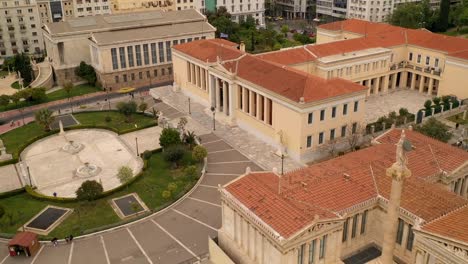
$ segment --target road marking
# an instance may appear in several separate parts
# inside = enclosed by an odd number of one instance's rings
[[[218,204],[212,203],[207,201],[191,197],[187,197],[187,198],[197,201],[208,204],[219,207],[222,207]]]
[[[211,229],[215,231],[219,231],[217,229],[201,221],[186,214],[177,210],[178,209],[171,209],[177,213],[182,215],[194,221]]]
[[[202,146],[203,145],[219,142],[224,140],[221,139],[216,140],[207,142],[202,142]]]
[[[70,247],[70,251],[68,260],[68,264],[70,264],[72,260],[73,251],[74,247],[74,242],[72,242]]]
[[[150,264],[153,264],[152,260],[149,257],[145,251],[136,238],[130,230],[129,228],[126,228],[128,232],[133,239],[136,244],[143,254],[147,259]]]
[[[100,240],[104,250],[104,254],[107,262],[107,264],[110,264],[110,260],[108,254],[105,244],[105,242],[102,235],[100,236]]]
[[[218,189],[218,186],[208,185],[203,184],[199,184],[199,186],[209,188],[213,188]]]
[[[210,163],[209,161],[208,165],[224,164],[228,164],[243,163],[249,163],[252,161],[248,160],[244,160],[246,161],[236,161],[220,162],[212,162]]]
[[[42,251],[44,247],[44,245],[41,245],[41,247],[34,258],[33,259],[31,263],[31,264],[35,264],[34,263]]]
[[[181,246],[188,252],[199,260],[199,257],[186,246],[180,241],[165,229],[160,225],[153,219],[151,219],[152,222],[164,232],[175,241]]]
[[[237,151],[237,150],[230,148],[232,149],[221,150],[217,151],[207,152],[208,156],[210,154],[213,154],[223,152],[233,151]]]
[[[0,263],[1,264],[3,264],[9,256],[9,255],[10,254],[6,255]]]

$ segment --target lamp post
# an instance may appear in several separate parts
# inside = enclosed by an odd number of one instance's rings
[[[281,153],[281,175],[284,175],[284,155],[285,154]]]
[[[212,105],[211,109],[213,116],[213,131],[217,130],[216,129],[215,124],[215,112],[216,108],[213,106]]]
[[[188,101],[188,112],[190,116],[191,114],[191,99],[189,96]]]
[[[137,156],[139,156],[138,140],[138,139],[139,138],[135,137],[135,141],[136,147]]]

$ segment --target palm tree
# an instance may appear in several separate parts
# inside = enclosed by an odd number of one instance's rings
[[[50,131],[50,126],[55,119],[56,118],[52,115],[53,113],[53,112],[46,108],[42,108],[44,109],[41,109],[35,113],[35,120],[36,122],[44,127],[44,131]]]

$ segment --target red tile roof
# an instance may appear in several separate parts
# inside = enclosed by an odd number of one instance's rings
[[[327,80],[280,64],[267,61],[259,57],[248,54],[238,50],[233,46],[236,44],[223,40],[201,40],[174,46],[176,50],[184,53],[201,61],[216,62],[219,57],[223,67],[230,72],[235,73],[238,77],[271,91],[295,102],[299,102],[303,98],[305,103],[358,92],[363,92],[368,89],[361,85],[347,80],[336,78]]]
[[[33,241],[36,241],[38,236],[37,234],[27,231],[23,232],[20,232],[15,235],[9,242],[8,244],[9,246],[13,246],[17,245],[23,247],[29,247]]]
[[[423,226],[421,230],[428,232],[447,238],[453,239],[460,242],[464,243],[468,243],[468,206],[464,206],[464,207],[449,213]]]
[[[379,197],[390,198],[391,178],[386,175],[386,169],[392,165],[395,160],[396,143],[402,130],[392,130],[380,139],[380,144],[336,158],[316,164],[306,168],[288,173],[281,180],[281,194],[278,194],[279,182],[280,177],[272,173],[251,173],[227,185],[225,189],[265,222],[284,237],[289,237],[313,222],[314,214],[322,218],[330,218],[357,204]],[[413,175],[406,180],[402,196],[401,207],[429,222],[468,203],[466,200],[436,184],[423,180],[437,172],[439,166],[448,171],[454,171],[468,160],[468,153],[462,152],[458,149],[424,136],[416,132],[408,131],[405,136],[416,148],[408,153],[408,166]],[[434,152],[434,156],[427,156],[430,149]],[[291,216],[287,215],[290,210],[294,212]]]

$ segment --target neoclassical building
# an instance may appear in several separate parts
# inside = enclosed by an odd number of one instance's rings
[[[140,12],[136,15],[131,13],[99,16],[91,16],[72,19],[63,22],[49,23],[44,26],[43,30],[48,58],[52,65],[58,86],[67,81],[77,82],[81,80],[75,74],[75,68],[83,61],[95,67],[98,79],[104,88],[117,90],[122,87],[136,87],[151,86],[164,82],[170,82],[173,78],[171,46],[200,39],[214,38],[215,28],[210,25],[202,14],[193,9],[180,11],[154,11]]]
[[[396,89],[409,89],[432,95],[454,95],[461,99],[468,98],[468,89],[460,84],[468,82],[468,39],[447,36],[430,32],[424,29],[408,29],[381,23],[375,23],[354,19],[346,20],[322,25],[317,28],[317,44],[271,52],[257,55],[263,59],[289,66],[328,79],[338,77],[358,83],[368,87],[368,95],[383,94]]]
[[[212,250],[211,260],[215,263],[268,263],[308,264],[317,263],[382,263],[453,264],[468,263],[468,203],[467,199],[468,153],[413,131],[394,129],[378,137],[373,146],[282,175],[275,170],[268,172],[248,172],[220,188],[222,200],[222,226],[218,233],[218,246],[223,252]],[[461,195],[453,192],[451,186],[462,179]]]
[[[279,148],[278,155],[287,154],[297,160],[307,161],[315,158],[319,154],[315,151],[330,142],[341,141],[357,131],[364,116],[365,108],[366,87],[342,78],[331,78],[327,79],[284,65],[269,61],[245,52],[242,43],[238,49],[236,44],[220,39],[209,39],[173,46],[174,86],[195,100],[206,106],[207,112],[212,108],[216,113],[216,118],[229,124],[237,125]]]

